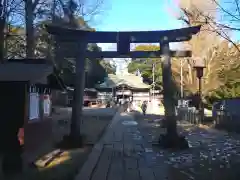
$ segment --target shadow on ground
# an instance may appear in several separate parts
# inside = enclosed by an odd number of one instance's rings
[[[81,130],[82,134],[86,137],[85,142],[85,147],[81,148],[69,150],[62,150],[61,149],[62,153],[55,157],[54,160],[49,163],[44,167],[36,167],[35,165],[31,165],[27,162],[25,166],[23,174],[22,174],[10,179],[25,180],[70,180],[74,178],[78,172],[81,167],[87,159],[88,156],[91,151],[93,146],[101,137],[105,131],[108,125],[111,121],[114,115],[116,110],[110,108],[108,109],[87,109],[83,114],[83,121],[81,125]],[[53,141],[46,143],[46,147],[42,148],[45,150],[38,150],[40,151],[33,154],[25,154],[24,157],[30,156],[32,157],[27,159],[33,159],[39,160],[43,160],[45,156],[51,152],[56,150],[55,146],[56,142],[59,142],[63,136],[69,133],[70,127],[70,114],[71,108],[61,109],[58,112],[59,118],[53,119],[53,132],[54,136]],[[68,112],[69,116],[64,116],[60,113],[65,113]],[[3,179],[0,175],[1,179]]]
[[[187,150],[176,152],[167,151],[160,148],[154,145],[153,149],[156,153],[155,161],[155,165],[153,165],[153,168],[165,164],[166,168],[166,171],[168,175],[168,179],[177,180],[195,179],[200,180],[211,180],[215,179],[222,180],[232,180],[239,179],[240,173],[239,169],[240,167],[240,136],[233,135],[228,133],[224,133],[210,128],[206,129],[189,124],[185,123],[186,124],[179,124],[178,129],[179,133],[185,135],[189,142],[191,148]],[[159,135],[166,130],[160,127],[158,119],[162,119],[162,116],[153,115],[149,115],[143,116],[137,113],[136,118],[137,122],[138,120],[140,130],[147,141],[154,144],[157,142]]]

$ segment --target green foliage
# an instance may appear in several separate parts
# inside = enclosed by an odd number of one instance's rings
[[[162,76],[161,59],[159,58],[146,58],[144,59],[134,59],[128,66],[128,72],[130,73],[134,73],[139,69],[145,82],[152,84],[153,82],[153,73],[152,68],[153,70],[153,64],[155,64],[155,77],[154,75],[155,80],[155,84],[157,88],[160,88],[162,85]],[[157,51],[159,50],[159,46],[153,45],[140,45],[135,48],[135,51]]]
[[[217,99],[225,98],[229,98],[240,97],[240,84],[238,83],[235,84],[230,86],[226,85],[222,86],[218,89],[213,92],[212,96],[213,96]]]
[[[105,77],[107,76],[107,73],[103,66],[102,67],[101,61],[104,61],[101,59],[87,59],[86,68],[86,84],[85,86],[89,88],[95,87],[93,86],[99,82],[103,82]],[[89,44],[88,49],[88,50],[93,51],[101,51],[101,48],[96,45],[98,44]]]
[[[234,64],[228,69],[224,69],[218,73],[220,74],[218,75],[223,84],[222,86],[212,92],[211,96],[217,99],[225,98],[229,98],[240,97],[240,64]]]
[[[107,74],[115,74],[116,72],[116,66],[112,64],[110,64],[110,62],[105,60],[101,60],[100,65],[101,63],[101,66],[105,69]]]
[[[215,101],[221,99],[229,98],[233,98],[240,97],[240,65],[238,61],[235,62],[237,63],[230,64],[232,65],[225,69],[223,68],[220,72],[219,70],[218,76],[222,84],[220,87],[211,92],[209,96],[206,97],[207,104],[210,105]]]
[[[50,21],[41,22],[38,26],[38,42],[36,47],[40,56],[44,55],[49,57],[55,65],[58,70],[59,74],[67,85],[73,85],[74,83],[75,72],[76,60],[78,52],[78,43],[74,42],[65,42],[59,41],[55,42],[55,40],[45,31],[44,27],[46,24],[53,23]],[[102,82],[107,75],[107,71],[103,65],[103,59],[86,59],[86,63],[85,70],[86,73],[85,78],[85,87],[92,88],[97,82]],[[57,16],[55,18],[54,24],[58,26],[62,26],[74,28],[78,29],[84,27],[91,31],[95,30],[89,26],[84,20],[84,19],[73,14],[75,6],[70,3],[68,8],[64,12],[65,16],[69,17],[69,21]],[[101,51],[101,48],[95,44],[88,44],[88,51]],[[72,58],[66,57],[66,52],[72,56]],[[108,72],[111,67],[112,66],[108,65]],[[104,64],[107,65],[107,63]]]
[[[240,63],[238,62],[237,62],[233,64],[227,69],[222,69],[219,73],[218,75],[221,81],[224,82],[225,85],[229,87],[230,86],[236,87],[235,86],[235,85],[240,83]]]
[[[58,43],[56,47],[55,41],[47,32],[45,28],[46,24],[51,24],[51,21],[47,20],[48,21],[43,21],[37,24],[35,28],[36,32],[36,47],[35,54],[37,58],[45,58],[45,56],[49,60],[54,64],[56,69],[55,72],[56,75],[61,77],[64,81],[64,83],[71,86],[74,85],[74,76],[75,72],[76,58],[67,58],[64,53],[67,49],[68,53],[73,55],[78,53],[78,45],[75,43]],[[108,73],[115,74],[115,67],[108,62],[102,59],[86,59],[86,68],[85,66],[86,74],[86,87],[94,87],[95,84],[104,80]],[[8,42],[7,47],[8,47],[6,56],[9,58],[25,58],[25,43],[24,39],[21,35],[25,30],[24,28],[15,26],[10,26],[9,35],[7,38]],[[101,48],[95,44],[88,44],[88,50],[93,51],[101,51]],[[63,19],[58,18],[57,25],[62,25],[67,26],[67,23]],[[94,30],[83,22],[82,18],[78,18],[76,22],[86,26],[91,30]],[[55,49],[57,46],[57,50]]]

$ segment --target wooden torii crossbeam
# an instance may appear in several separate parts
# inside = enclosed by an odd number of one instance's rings
[[[197,26],[178,29],[171,30],[155,31],[126,31],[122,32],[102,31],[90,31],[78,29],[75,29],[60,27],[59,26],[47,25],[47,31],[51,34],[61,37],[63,39],[70,41],[74,40],[81,39],[83,35],[86,36],[88,43],[116,43],[119,39],[120,41],[125,40],[123,41],[127,40],[133,43],[156,43],[164,39],[167,37],[169,42],[178,42],[187,41],[191,39],[193,35],[198,33],[201,27],[202,26]]]
[[[162,31],[150,31],[116,32],[104,32],[80,30],[64,28],[56,26],[47,26],[47,31],[56,37],[58,42],[71,42],[73,41],[79,44],[79,49],[76,63],[75,100],[73,108],[73,116],[71,127],[73,135],[78,136],[80,133],[80,129],[82,109],[84,82],[84,76],[85,58],[90,57],[117,58],[145,58],[162,56],[162,68],[164,104],[167,130],[166,139],[162,141],[165,147],[173,146],[182,146],[177,143],[182,141],[182,139],[178,137],[176,125],[175,109],[174,94],[174,90],[172,84],[171,57],[191,57],[191,51],[171,51],[169,45],[170,42],[178,42],[187,41],[191,39],[193,35],[197,34],[200,30],[201,26],[190,27],[186,28]],[[87,43],[117,43],[117,51],[113,52],[93,52],[87,51]],[[130,43],[160,43],[160,51],[130,51]]]
[[[196,27],[177,29],[173,30],[159,31],[143,31],[121,32],[95,31],[87,31],[74,29],[64,28],[56,26],[47,26],[48,33],[55,35],[57,38],[58,42],[63,42],[82,41],[83,39],[88,43],[117,43],[117,51],[108,51],[94,52],[86,50],[85,57],[92,58],[119,58],[117,57],[126,58],[155,58],[161,56],[163,52],[160,45],[160,51],[130,51],[130,43],[157,43],[165,41],[172,42],[178,42],[190,40],[193,34],[195,34],[200,30],[200,26],[194,26]],[[191,51],[170,51],[170,57],[192,57]],[[67,48],[64,52],[64,56],[70,57],[74,54],[68,54]]]

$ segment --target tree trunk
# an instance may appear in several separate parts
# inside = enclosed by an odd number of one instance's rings
[[[174,92],[171,67],[170,47],[168,42],[161,44],[161,47],[163,51],[162,70],[163,71],[162,75],[163,79],[163,94],[164,100],[165,116],[165,120],[167,131],[167,136],[170,137],[175,138],[177,135],[177,130],[175,112]]]
[[[3,63],[4,61],[4,42],[5,40],[4,35],[5,23],[5,19],[3,16],[0,20],[0,63]]]
[[[25,14],[26,36],[26,57],[29,58],[34,58],[35,43],[34,32],[34,25],[33,27],[34,19],[34,9],[32,0],[25,0]]]

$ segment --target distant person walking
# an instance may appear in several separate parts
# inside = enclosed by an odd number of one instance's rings
[[[130,102],[128,102],[128,105],[127,112],[131,112],[132,108],[132,103]]]
[[[147,105],[147,101],[144,101],[141,107],[143,114],[144,115],[146,115]]]
[[[111,105],[110,101],[107,101],[106,106],[106,108],[110,108],[111,106]]]

